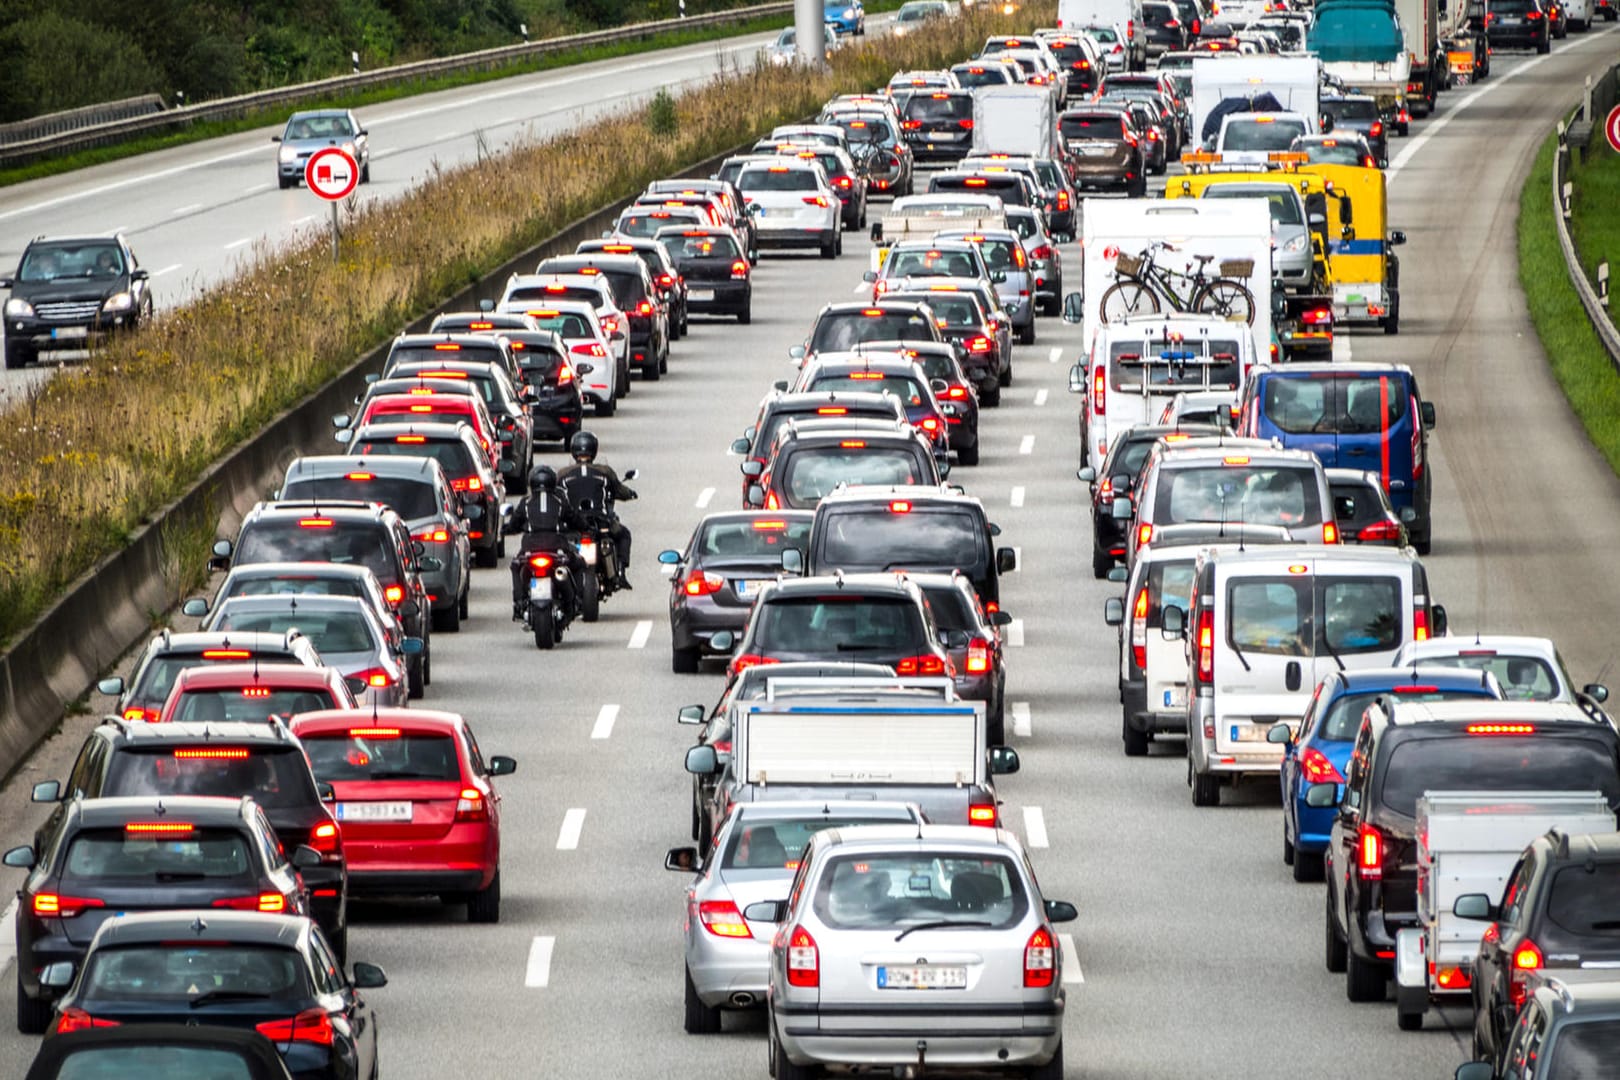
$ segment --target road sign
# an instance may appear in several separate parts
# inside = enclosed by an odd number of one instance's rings
[[[359,168],[354,157],[340,147],[328,147],[317,151],[308,158],[305,170],[305,183],[309,190],[324,199],[331,201],[341,200],[353,192],[359,181]]]
[[[1609,113],[1606,119],[1604,127],[1606,137],[1612,150],[1620,154],[1620,105],[1616,105]]]

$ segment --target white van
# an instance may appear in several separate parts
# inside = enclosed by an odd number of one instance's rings
[[[1126,38],[1124,45],[1125,66],[1130,70],[1143,70],[1146,65],[1147,38],[1141,10],[1141,0],[1059,0],[1057,25],[1060,30],[1081,31],[1093,27],[1113,27]]]
[[[1187,667],[1189,780],[1195,806],[1218,806],[1220,782],[1246,774],[1277,774],[1284,747],[1267,741],[1268,730],[1280,721],[1296,727],[1320,681],[1329,671],[1389,667],[1404,644],[1444,625],[1444,609],[1431,604],[1426,572],[1412,549],[1312,545],[1239,550],[1219,548],[1200,555],[1187,612],[1165,609],[1162,634],[1183,639]]]

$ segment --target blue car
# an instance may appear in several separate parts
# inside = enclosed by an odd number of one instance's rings
[[[1296,882],[1322,880],[1323,859],[1337,808],[1307,806],[1305,792],[1313,783],[1338,783],[1341,797],[1351,754],[1367,706],[1379,697],[1422,702],[1467,698],[1502,699],[1500,682],[1490,673],[1449,668],[1408,666],[1399,668],[1332,672],[1321,681],[1303,717],[1298,734],[1286,744],[1280,774],[1283,815],[1283,861],[1292,867]],[[1289,730],[1279,723],[1270,738],[1277,740]]]
[[[862,0],[848,0],[848,2],[834,2],[824,0],[824,22],[832,27],[838,35],[863,35],[865,31],[865,13]]]

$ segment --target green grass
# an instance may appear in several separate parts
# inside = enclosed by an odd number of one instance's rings
[[[784,16],[767,16],[721,26],[672,31],[650,37],[625,40],[554,53],[489,69],[413,80],[300,103],[299,109],[334,108],[357,109],[406,97],[452,89],[552,69],[775,30],[787,24]],[[0,168],[0,187],[70,172],[90,166],[282,123],[290,110],[286,105],[251,112],[235,118],[196,122],[179,129],[137,136],[123,142],[76,151],[22,165]],[[864,5],[869,15],[897,9],[904,0],[870,0]]]
[[[1620,376],[1599,340],[1569,279],[1555,229],[1551,194],[1552,159],[1556,138],[1550,135],[1543,145],[1521,193],[1518,227],[1519,275],[1533,322],[1553,373],[1593,443],[1620,475]],[[1620,255],[1620,163],[1605,150],[1602,160],[1597,157],[1574,179],[1584,213],[1576,244],[1608,245],[1605,249]],[[1585,247],[1581,247],[1583,261],[1590,257]]]

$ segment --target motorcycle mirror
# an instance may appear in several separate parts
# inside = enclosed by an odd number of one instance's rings
[[[638,469],[633,468],[626,471],[624,475],[623,479],[627,481],[633,480],[637,478],[639,474]]]

